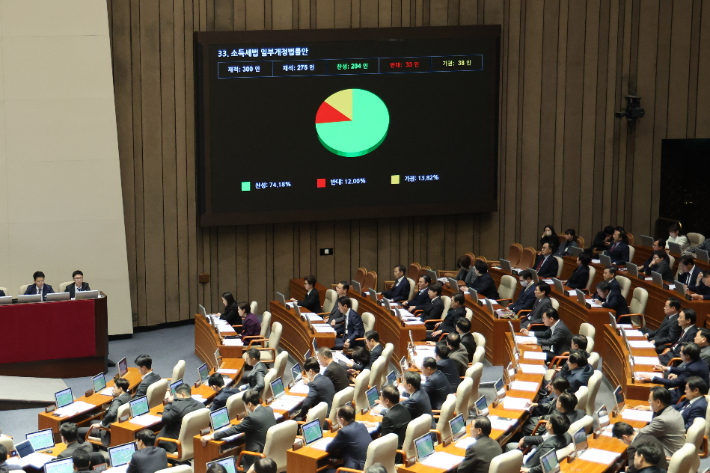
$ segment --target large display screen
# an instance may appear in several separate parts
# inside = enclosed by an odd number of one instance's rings
[[[199,205],[203,226],[496,211],[500,26],[454,27],[196,33],[196,72]]]

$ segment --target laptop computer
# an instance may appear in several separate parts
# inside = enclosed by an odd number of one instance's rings
[[[198,367],[198,375],[200,380],[202,384],[206,384],[209,378],[210,374],[210,369],[207,364],[208,363],[204,363]]]
[[[143,396],[141,397],[130,401],[130,409],[132,418],[138,417],[145,414],[149,412],[150,409],[148,403],[147,396]]]
[[[283,294],[277,291],[276,294],[276,300],[282,304],[287,310],[289,310],[289,306],[286,303],[286,302],[285,298]]]
[[[687,296],[685,292],[685,286],[680,281],[676,280],[674,282],[674,291],[680,296],[681,300],[687,298]]]
[[[604,254],[600,254],[599,257],[601,265],[605,266],[611,266],[612,264],[612,262],[610,256]]]
[[[376,405],[376,401],[379,400],[379,394],[376,386],[373,386],[373,387],[367,390],[366,393],[367,398],[370,409],[371,409]]]
[[[397,373],[393,370],[392,370],[387,374],[386,379],[386,384],[390,385],[396,388],[397,386]]]
[[[313,356],[315,356],[318,351],[318,346],[317,342],[315,338],[313,338],[312,343],[313,352]]]
[[[421,463],[430,456],[435,453],[435,451],[432,437],[428,432],[426,434],[416,439],[415,440],[415,445],[417,456],[417,461]]]
[[[294,307],[296,313],[299,318],[304,320],[306,321],[309,319],[302,314],[299,306],[297,305],[299,304],[295,304]]]
[[[71,388],[66,389],[55,393],[55,397],[57,408],[61,408],[71,404],[75,401],[74,400]]]
[[[699,249],[696,250],[696,255],[698,259],[707,263],[710,262],[710,256],[707,251]]]
[[[200,304],[198,304],[199,309],[202,315],[209,320],[208,313],[207,315],[206,310],[204,306]]]
[[[52,429],[44,429],[39,431],[26,434],[26,441],[29,441],[31,445],[34,453],[35,452],[52,448],[55,445],[54,440]]]
[[[430,269],[426,269],[425,271],[427,275],[431,278],[431,282],[433,283],[437,282],[438,278],[438,276],[436,272]]]
[[[560,280],[556,278],[552,278],[555,290],[560,293],[563,294],[565,294],[564,289],[564,285],[561,280]]]
[[[663,288],[663,282],[662,275],[659,273],[655,271],[651,271],[651,275],[653,284]]]
[[[682,248],[680,244],[673,242],[667,242],[668,247],[671,253],[674,253],[679,255],[683,253]]]
[[[455,441],[462,437],[466,434],[466,425],[462,414],[460,414],[455,417],[449,421],[449,425],[452,433],[452,440]]]
[[[30,441],[27,440],[22,442],[15,444],[15,450],[17,454],[20,458],[24,458],[36,452],[35,451]]]
[[[302,378],[302,371],[300,365],[301,364],[295,363],[291,369],[293,378],[293,382],[295,383],[299,382]]]
[[[9,296],[1,296],[0,299],[0,305],[12,304],[12,296],[8,295]]]
[[[582,428],[576,432],[573,437],[574,442],[575,446],[576,455],[577,459],[581,453],[588,449],[588,445],[587,436],[584,428]]]
[[[570,251],[572,256],[577,257],[584,252],[584,249],[579,247],[572,247]]]
[[[214,411],[210,412],[210,418],[212,427],[215,432],[229,425],[230,424],[230,420],[228,415],[228,411],[226,407],[223,407]]]
[[[626,266],[629,275],[633,276],[634,277],[639,277],[638,269],[637,265],[627,261]]]
[[[408,364],[406,357],[407,356],[403,356],[400,360],[400,362],[399,363],[403,373],[407,371],[409,367]]]
[[[561,471],[561,470],[557,456],[557,452],[558,451],[554,450],[541,457],[540,461],[542,470],[543,473],[557,473]]]
[[[273,395],[274,400],[275,400],[285,395],[285,391],[283,382],[281,377],[280,377],[270,383]]]
[[[136,443],[134,442],[124,444],[109,448],[109,456],[112,468],[116,468],[125,466],[124,470],[126,469],[131,459],[133,454],[136,450]]]
[[[368,293],[370,297],[371,300],[375,302],[378,302],[377,295],[376,291],[375,291],[372,289],[368,289]]]
[[[495,311],[492,303],[490,299],[486,298],[485,301],[486,301],[486,305],[491,315],[495,316]]]
[[[46,301],[66,301],[70,300],[70,294],[67,292],[58,292],[60,293],[55,293],[47,294],[46,297]]]
[[[23,303],[40,302],[42,301],[41,296],[40,294],[32,294],[28,295],[18,295],[18,303]]]
[[[599,427],[599,432],[603,431],[610,423],[608,411],[606,405],[602,405],[595,413],[597,419],[597,423]]]
[[[219,348],[217,348],[214,353],[214,356],[216,364],[216,368],[219,368],[221,365],[221,354]]]
[[[459,288],[458,281],[454,279],[449,277],[447,279],[449,283],[451,291],[454,293],[458,293],[459,292]]]
[[[312,357],[311,354],[311,349],[308,349],[304,355],[304,360],[307,360]]]
[[[644,235],[640,235],[639,238],[639,243],[644,246],[652,247],[654,243],[654,239],[650,236]]]
[[[74,473],[73,464],[73,458],[65,458],[65,459],[49,462],[44,465],[44,473]]]
[[[208,470],[212,465],[217,464],[225,468],[228,473],[237,473],[236,465],[234,456],[230,456],[228,457],[222,458],[213,462],[206,463]]]
[[[577,289],[576,292],[578,303],[584,306],[586,306],[585,294],[581,291]]]
[[[176,395],[176,390],[180,385],[184,384],[183,380],[181,378],[173,383],[171,383],[169,387],[170,389],[170,391],[173,397]]]
[[[495,382],[496,399],[500,399],[504,398],[506,393],[505,389],[505,385],[503,379],[501,378]]]
[[[303,425],[302,429],[304,441],[305,445],[307,446],[312,444],[323,438],[323,434],[320,423],[320,420],[316,419],[316,420],[310,422]]]
[[[389,309],[391,306],[391,300],[383,296],[382,301],[384,306]]]
[[[361,285],[358,281],[354,280],[351,280],[353,290],[358,294],[361,294],[362,292]]]
[[[126,375],[128,371],[127,361],[125,357],[120,360],[119,359],[118,366],[119,376],[122,377]]]
[[[616,317],[615,317],[614,313],[610,312],[609,313],[611,327],[616,331],[617,329]]]
[[[509,260],[502,259],[498,262],[500,262],[501,270],[508,273],[512,273],[512,268],[511,264]]]
[[[625,399],[623,391],[620,385],[619,384],[614,391],[614,398],[616,402],[616,405],[617,413],[620,413],[623,409],[625,405]]]
[[[97,299],[99,296],[99,291],[97,290],[91,290],[89,291],[77,291],[75,294],[75,300],[80,300]]]
[[[482,395],[477,399],[475,403],[478,415],[487,415],[487,411],[488,407],[487,402],[485,396]]]
[[[92,383],[93,389],[95,393],[99,393],[101,391],[106,388],[106,382],[105,377],[103,373],[99,373],[99,374],[93,377],[92,378]]]

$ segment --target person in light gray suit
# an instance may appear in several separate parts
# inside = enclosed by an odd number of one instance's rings
[[[536,287],[534,292],[536,300],[526,321],[521,322],[521,328],[526,329],[531,323],[542,324],[542,314],[546,312],[548,308],[552,308],[552,304],[549,295],[551,292],[550,286],[546,283],[541,281]]]
[[[155,446],[156,434],[149,429],[143,429],[136,434],[137,451],[133,454],[130,462],[127,468],[127,473],[154,473],[157,471],[168,468],[167,455],[165,449]]]
[[[491,421],[486,417],[477,417],[471,430],[472,435],[477,439],[475,443],[469,446],[466,450],[465,457],[457,469],[458,473],[488,473],[491,460],[502,453],[502,449],[498,442],[490,438],[491,428]]]
[[[152,359],[149,355],[143,354],[134,359],[142,378],[133,397],[136,398],[146,396],[148,387],[154,383],[160,381],[161,377],[152,370]]]
[[[265,386],[264,376],[268,373],[268,369],[266,365],[260,361],[260,351],[255,348],[250,348],[245,355],[245,361],[252,369],[244,374],[238,387],[241,391],[248,389],[257,391],[261,394]]]
[[[639,433],[649,435],[657,438],[663,444],[666,456],[671,456],[685,444],[685,424],[681,414],[671,406],[671,393],[664,387],[654,387],[650,389],[649,398],[649,406],[638,406],[634,409],[641,410],[648,410],[653,409],[654,415],[651,423],[639,430]]]

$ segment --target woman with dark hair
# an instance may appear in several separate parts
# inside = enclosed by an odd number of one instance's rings
[[[574,229],[567,229],[565,232],[565,241],[559,245],[556,255],[559,256],[568,256],[572,255],[572,248],[579,247],[577,240],[576,233]]]
[[[252,336],[259,336],[261,332],[261,323],[255,314],[251,313],[251,308],[249,304],[245,302],[238,304],[238,310],[239,316],[243,318],[243,326],[241,332],[242,338]],[[236,333],[240,333],[238,329]]]
[[[589,279],[589,265],[591,261],[591,257],[586,253],[581,253],[577,258],[577,267],[570,278],[565,283],[569,288],[582,290],[586,289]]]
[[[242,320],[238,312],[237,305],[233,296],[231,292],[224,292],[222,295],[222,302],[225,307],[224,313],[219,313],[217,314],[221,319],[226,321],[230,325],[242,325]],[[239,328],[238,331],[239,334]]]
[[[465,286],[471,286],[477,277],[473,268],[471,267],[472,263],[470,256],[464,255],[459,258],[458,263],[459,268],[460,266],[460,271],[454,279],[458,281],[463,281]]]
[[[559,246],[559,238],[554,229],[551,225],[545,225],[543,233],[540,240],[540,247],[542,247],[545,243],[549,243],[555,247],[555,248]]]
[[[487,263],[477,258],[473,268],[476,273],[477,277],[473,285],[469,287],[475,290],[480,294],[490,299],[498,299],[499,295],[494,282],[488,271]]]
[[[350,378],[353,383],[356,377],[362,370],[367,369],[371,369],[371,355],[369,351],[364,347],[356,347],[352,354],[352,360],[354,361],[353,368],[347,370]]]

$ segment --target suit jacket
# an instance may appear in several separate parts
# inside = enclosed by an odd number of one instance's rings
[[[556,356],[560,356],[565,352],[569,352],[571,348],[571,342],[573,335],[561,319],[556,324],[553,332],[550,327],[543,331],[538,331],[534,332],[537,339],[537,344],[544,347],[551,347],[550,349]]]
[[[315,406],[321,402],[326,402],[328,407],[327,412],[330,412],[335,393],[335,389],[332,381],[326,376],[318,374],[313,380],[308,383],[309,391],[307,396],[302,405],[300,416],[305,418],[308,411],[311,407]]]
[[[696,265],[694,265],[692,269],[689,273],[683,273],[679,274],[678,280],[682,283],[686,285],[695,292],[692,288],[696,286],[698,275],[701,271],[701,268]]]
[[[147,447],[141,450],[137,450],[133,455],[127,469],[127,473],[155,473],[155,472],[168,467],[166,450],[160,447],[153,446],[151,447]]]
[[[328,366],[323,374],[332,382],[336,393],[348,387],[349,387],[350,383],[348,375],[345,369],[338,362],[332,361]]]
[[[131,398],[129,393],[125,392],[112,400],[101,422],[101,427],[110,428],[111,424],[117,421],[117,416],[119,407],[129,402]],[[99,435],[103,445],[108,446],[110,443],[110,432],[102,430],[100,430]]]
[[[76,289],[76,285],[77,284],[73,283],[66,287],[65,292],[69,292],[70,296],[70,298],[75,298]],[[91,290],[89,284],[83,281],[80,291],[89,291]]]
[[[321,311],[320,298],[319,293],[314,287],[310,292],[306,294],[305,300],[301,301],[297,301],[298,305],[306,308],[315,313],[320,313]]]
[[[407,301],[407,307],[414,307],[420,309],[431,300],[428,295],[428,289],[424,288],[423,290],[419,290],[414,294],[413,299]]]
[[[44,284],[41,291],[42,299],[42,300],[46,300],[46,295],[55,292],[51,286],[47,284]],[[25,295],[29,295],[38,294],[37,286],[33,284],[28,286],[26,290]]]
[[[542,323],[542,314],[546,312],[548,308],[552,308],[552,304],[550,298],[545,296],[541,299],[537,299],[530,313],[527,321],[521,322],[521,327],[524,328],[533,323]]]
[[[700,356],[703,361],[710,367],[710,344],[705,346],[701,348]]]
[[[242,322],[243,326],[241,330],[241,337],[254,336],[259,336],[261,332],[261,323],[258,319],[255,314],[249,313]]]
[[[353,363],[353,370],[361,371],[365,369],[369,369],[373,366],[375,361],[382,355],[383,350],[383,346],[381,344],[377,344],[370,352],[370,360],[368,365],[364,366],[358,363]]]
[[[552,451],[556,451],[561,449],[572,443],[573,440],[569,434],[565,432],[563,435],[552,435],[549,437],[540,445],[532,456],[524,466],[529,467],[530,468],[529,473],[542,473],[542,468],[540,464],[540,461],[543,456]]]
[[[230,325],[242,325],[242,319],[238,312],[238,308],[236,303],[234,303],[229,306],[225,308],[225,310],[220,317],[220,319],[226,321]],[[236,333],[241,333],[241,327],[235,329]]]
[[[137,387],[135,393],[133,397],[138,398],[144,396],[146,396],[148,387],[154,383],[160,381],[161,377],[153,371],[152,371],[145,375],[145,376],[141,381]]]
[[[490,299],[498,299],[499,295],[497,289],[493,280],[489,273],[484,273],[476,279],[471,287],[477,291],[480,294]]]
[[[461,344],[465,346],[467,350],[468,354],[468,363],[472,362],[473,356],[477,347],[475,340],[471,332],[461,335]]]
[[[382,295],[387,298],[394,302],[398,302],[407,300],[409,296],[410,286],[409,281],[406,276],[403,276],[399,282],[399,284],[395,281],[396,286],[393,286],[391,290],[382,292]]]
[[[623,296],[620,291],[612,289],[607,297],[605,302],[602,305],[602,307],[612,309],[616,311],[616,316],[617,318],[622,315],[625,315],[630,313],[628,305],[625,298]]]
[[[248,389],[255,390],[259,392],[263,391],[265,385],[264,376],[268,373],[268,369],[266,365],[259,361],[252,369],[244,374],[240,382],[239,386],[248,385]]]
[[[442,371],[437,369],[426,381],[422,386],[422,387],[426,392],[430,400],[431,405],[433,409],[439,410],[445,401],[447,396],[453,392],[451,385],[446,375]]]
[[[605,252],[610,258],[613,264],[622,265],[626,264],[629,260],[629,245],[622,241],[616,244],[611,242],[609,249]]]
[[[457,362],[449,358],[448,358],[437,361],[438,371],[442,371],[448,380],[451,387],[451,393],[454,393],[458,387],[461,381]]]
[[[428,395],[426,391],[421,388],[410,395],[405,394],[406,399],[400,402],[400,404],[407,408],[411,414],[411,418],[415,419],[424,414],[428,414],[433,416],[431,403]]]
[[[390,433],[395,433],[398,437],[398,449],[401,449],[406,433],[407,425],[411,422],[412,418],[408,409],[399,403],[394,405],[384,414],[381,426],[381,435],[384,436]]]
[[[589,266],[581,265],[576,268],[572,275],[568,280],[566,285],[571,288],[580,290],[585,289],[589,280]]]
[[[685,444],[685,424],[681,414],[669,405],[660,412],[654,414],[653,420],[646,426],[639,430],[639,434],[646,434],[657,438],[663,445],[666,456],[671,456]]]
[[[488,473],[491,460],[495,457],[502,454],[502,449],[499,443],[488,436],[480,436],[477,441],[466,449],[465,458],[459,465],[457,471],[459,473]]]
[[[696,335],[698,331],[698,327],[692,324],[688,329],[672,347],[672,350],[665,355],[661,355],[660,359],[665,365],[672,357],[680,357],[680,351],[682,347],[682,343],[693,342]],[[668,357],[667,361],[663,362],[666,357]],[[669,358],[669,354],[672,355]]]
[[[558,267],[558,262],[556,258],[552,255],[547,256],[546,259],[543,255],[538,255],[534,264],[534,267],[537,271],[539,278],[553,278],[557,277]],[[540,262],[544,259],[541,266],[540,267]]]
[[[655,341],[656,346],[667,344],[675,343],[681,335],[681,329],[677,322],[679,314],[677,313],[665,316],[658,329],[654,331],[649,331],[648,335],[649,335],[648,339]]]
[[[607,248],[605,244],[605,243],[610,235],[608,235],[603,231],[599,231],[601,232],[598,232],[593,241],[592,246],[591,248],[599,250],[604,250]]]
[[[589,380],[594,373],[594,367],[590,364],[588,364],[584,367],[569,371],[566,377],[570,384],[570,390],[575,394],[581,386],[587,386]]]
[[[205,408],[202,403],[191,398],[177,398],[171,403],[165,404],[162,416],[163,428],[157,437],[165,437],[175,439],[179,437],[182,421],[185,416],[190,413]],[[174,444],[170,444],[173,448],[177,448]],[[165,450],[171,450],[170,448]]]
[[[460,307],[456,308],[450,308],[446,316],[441,324],[437,330],[447,333],[456,333],[456,323],[460,317],[465,317],[466,313],[464,307]]]
[[[699,284],[688,288],[690,289],[690,290],[698,294],[703,295],[703,300],[710,300],[710,288],[705,285],[701,280]]]
[[[454,279],[458,281],[464,281],[464,285],[471,288],[471,286],[477,278],[473,265],[467,270],[463,268],[460,269],[459,272]]]
[[[518,299],[514,303],[509,306],[509,309],[517,313],[521,310],[528,310],[532,309],[537,299],[535,296],[536,283],[531,283],[528,287],[524,288],[520,291]]]
[[[676,401],[680,398],[684,391],[687,379],[692,376],[697,376],[704,380],[707,385],[708,383],[708,377],[710,372],[707,364],[701,359],[688,363],[684,363],[677,367],[671,367],[670,373],[678,375],[675,379],[671,380],[663,377],[656,376],[652,379],[654,383],[662,384],[668,388],[678,388],[673,399]]]
[[[647,274],[651,274],[652,271],[654,271],[661,274],[663,280],[667,282],[672,284],[674,281],[674,277],[671,269],[667,261],[663,260],[657,265],[651,265]]]
[[[361,316],[356,312],[350,309],[347,317],[347,335],[344,335],[344,341],[349,339],[350,343],[351,348],[356,338],[360,338],[364,337],[364,325]],[[346,331],[343,329],[343,333]]]
[[[224,387],[215,397],[210,408],[211,411],[215,411],[223,407],[226,407],[226,404],[229,397],[240,392],[239,387],[235,386],[230,389]]]
[[[57,459],[72,458],[73,454],[76,450],[82,449],[89,453],[93,453],[93,446],[88,442],[80,443],[77,441],[67,446],[64,451],[57,455]]]
[[[325,449],[331,458],[343,458],[343,467],[360,470],[364,469],[365,462],[367,457],[367,449],[372,440],[367,428],[364,424],[357,422],[352,422],[338,431],[335,437]]]
[[[261,405],[243,419],[240,423],[222,431],[215,432],[215,439],[218,440],[233,435],[244,433],[245,443],[244,450],[255,452],[262,453],[265,445],[266,436],[269,429],[276,424],[276,422],[273,411],[270,407]],[[243,462],[244,465],[250,466],[253,462],[254,457],[245,456]]]
[[[444,307],[443,300],[442,302],[441,297],[437,297],[434,299],[429,299],[428,303],[422,307],[423,312],[420,316],[422,321],[425,321],[431,319],[440,319],[443,313]]]
[[[572,255],[572,248],[578,247],[577,243],[574,239],[569,241],[565,240],[564,242],[560,244],[555,255],[560,257]]]
[[[627,473],[638,473],[639,471],[634,466],[633,458],[634,458],[636,449],[639,445],[650,444],[656,447],[662,452],[664,451],[664,446],[656,437],[646,434],[638,433],[632,442],[627,448],[627,459],[631,460],[627,462],[628,466],[627,469]],[[664,471],[668,469],[668,464],[664,454],[656,466]],[[652,473],[651,468],[643,469],[644,473]]]
[[[449,353],[449,359],[453,360],[456,364],[458,368],[458,372],[460,376],[464,376],[466,371],[468,368],[468,351],[464,345],[460,345],[458,349]]]

